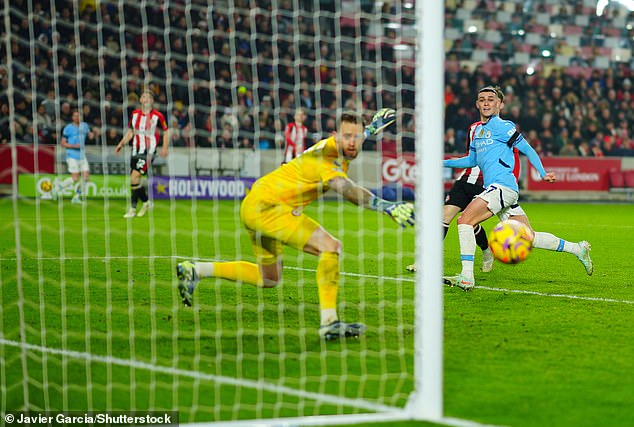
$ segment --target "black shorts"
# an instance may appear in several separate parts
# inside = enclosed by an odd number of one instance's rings
[[[135,170],[139,172],[143,176],[145,176],[152,161],[152,155],[139,155],[137,156],[132,156],[130,162],[130,166],[131,170]]]
[[[453,186],[447,195],[445,201],[445,205],[450,205],[459,207],[462,212],[476,195],[480,194],[485,189],[482,185],[469,183],[464,181],[459,180],[454,182]]]

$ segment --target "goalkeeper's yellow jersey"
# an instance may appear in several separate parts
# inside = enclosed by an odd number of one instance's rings
[[[259,198],[274,203],[284,203],[295,208],[306,206],[329,190],[328,182],[335,177],[342,177],[347,178],[349,163],[339,152],[334,136],[332,136],[319,142],[299,156],[257,180],[251,189],[251,193],[255,192]]]

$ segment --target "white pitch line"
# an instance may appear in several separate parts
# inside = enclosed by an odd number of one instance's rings
[[[135,360],[130,360],[109,356],[95,355],[91,353],[52,348],[9,340],[0,337],[0,345],[14,347],[54,355],[64,356],[74,359],[120,366],[176,376],[186,377],[198,380],[207,381],[227,385],[267,391],[273,393],[279,393],[327,403],[337,406],[345,406],[378,412],[390,412],[402,410],[401,408],[389,406],[360,399],[355,399],[299,390],[266,382],[262,380],[255,380],[239,379],[168,367]]]
[[[480,286],[476,286],[476,290],[485,290],[495,292],[511,293],[547,297],[587,301],[628,304],[634,305],[634,300],[624,300],[609,298],[580,296],[571,294],[559,294],[525,290]],[[86,259],[93,260],[102,260],[109,259],[116,260],[120,259],[125,260],[132,258],[139,259],[182,259],[186,258],[201,261],[223,261],[209,258],[197,258],[169,255],[167,256],[135,256],[131,257],[123,256],[97,257],[65,257],[64,260],[82,260]],[[403,277],[393,277],[372,275],[356,273],[341,272],[340,274],[344,276],[376,280],[385,280],[401,282],[409,282],[413,283],[415,279]],[[289,270],[302,271],[314,273],[317,270],[291,266],[284,266],[283,268]],[[42,257],[37,260],[60,261],[62,258],[54,257]],[[16,258],[0,258],[0,261],[14,261],[17,259]]]
[[[529,295],[549,297],[571,299],[589,301],[604,302],[628,304],[634,304],[634,301],[630,300],[621,300],[608,298],[580,296],[576,295],[560,294],[547,293],[527,290],[510,289],[480,286],[476,286],[476,290],[484,290],[496,292],[512,293]],[[408,282],[414,283],[415,279],[406,278],[390,277],[376,276],[363,274],[342,272],[341,275],[378,280],[390,280]],[[296,267],[284,266],[285,269],[311,272],[315,272],[315,270]]]

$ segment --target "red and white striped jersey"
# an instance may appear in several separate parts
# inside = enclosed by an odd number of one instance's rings
[[[484,182],[482,174],[480,169],[476,166],[464,169],[456,180],[464,181],[472,184],[476,184],[482,186]],[[482,122],[478,121],[471,124],[468,129],[466,140],[466,153],[468,156],[470,144],[473,139],[475,130],[478,125]]]
[[[305,139],[307,135],[307,127],[303,125],[298,125],[293,122],[287,124],[284,132],[286,144],[284,155],[284,162],[287,163],[304,152],[305,148]]]
[[[137,109],[132,112],[129,128],[133,130],[134,134],[132,141],[132,156],[144,154],[154,154],[159,140],[159,136],[158,127],[165,133],[168,129],[167,123],[162,113],[153,108],[147,115],[141,109]]]
[[[484,182],[482,173],[478,166],[464,169],[456,180],[459,180],[478,185],[483,186]],[[471,124],[468,129],[466,141],[466,154],[469,154],[470,145],[473,139],[476,127],[482,123],[480,120]],[[513,171],[517,181],[519,179],[520,169],[519,152],[515,147],[514,150],[515,163]]]

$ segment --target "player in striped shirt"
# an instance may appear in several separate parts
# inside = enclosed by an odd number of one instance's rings
[[[336,307],[339,280],[341,243],[314,220],[303,212],[305,206],[319,198],[330,189],[356,205],[385,213],[401,226],[414,225],[414,209],[412,204],[391,202],[377,198],[369,191],[350,180],[347,175],[349,163],[358,156],[364,138],[379,131],[395,120],[395,110],[383,109],[375,115],[371,124],[364,129],[362,117],[353,112],[344,112],[338,120],[337,129],[333,136],[322,140],[301,155],[257,180],[242,203],[240,215],[242,223],[248,232],[257,263],[242,261],[218,262],[182,262],[177,265],[177,275],[179,279],[179,290],[183,303],[188,306],[192,305],[193,293],[200,278],[214,277],[251,284],[255,286],[268,288],[277,286],[282,279],[283,249],[285,245],[318,257],[316,278],[321,320],[319,335],[326,340],[359,336],[365,331],[365,325],[357,323],[346,323],[339,320]]]
[[[130,178],[131,190],[131,206],[124,216],[125,218],[140,217],[145,215],[151,206],[148,195],[147,186],[143,179],[147,174],[157,148],[159,139],[159,128],[163,132],[163,141],[160,153],[161,157],[166,157],[168,153],[169,139],[169,132],[167,123],[162,113],[153,108],[154,97],[150,91],[144,91],[140,98],[141,108],[136,109],[132,112],[128,130],[115,148],[115,153],[119,153],[123,146],[132,141],[132,153],[130,162],[131,174]],[[142,201],[143,205],[137,214],[138,199]]]
[[[307,134],[307,127],[303,124],[306,119],[306,114],[303,108],[298,108],[295,113],[294,117],[295,121],[287,124],[284,133],[286,143],[283,163],[287,163],[304,152],[305,148],[305,141]]]

